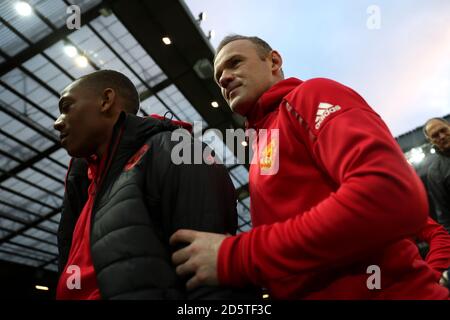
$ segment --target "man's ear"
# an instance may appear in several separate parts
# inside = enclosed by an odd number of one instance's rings
[[[275,50],[272,50],[271,54],[272,66],[272,72],[276,72],[280,70],[281,70],[282,64],[282,58],[280,54]]]
[[[101,112],[109,112],[114,104],[116,100],[116,92],[111,88],[105,88],[102,94],[102,99]]]

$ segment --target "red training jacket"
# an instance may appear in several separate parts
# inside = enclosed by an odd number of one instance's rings
[[[275,299],[448,299],[449,291],[438,284],[432,270],[420,256],[416,245],[409,239],[426,225],[428,206],[423,186],[382,120],[355,91],[334,81],[326,79],[314,79],[303,82],[293,77],[277,83],[262,96],[247,116],[251,127],[258,131],[258,139],[254,145],[255,153],[250,169],[249,183],[253,229],[248,232],[226,238],[220,247],[218,261],[218,274],[220,283],[232,285],[256,284],[267,288]],[[378,286],[372,278],[378,274],[381,282]],[[376,266],[380,272],[374,273]]]

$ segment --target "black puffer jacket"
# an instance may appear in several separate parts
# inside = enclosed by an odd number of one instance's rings
[[[98,187],[92,213],[91,234],[91,254],[102,299],[153,299],[228,298],[232,297],[233,291],[223,288],[201,288],[188,293],[184,291],[185,280],[179,279],[171,262],[171,255],[175,249],[169,246],[168,240],[172,233],[180,228],[186,228],[223,233],[235,233],[237,224],[235,190],[224,166],[216,164],[176,165],[171,162],[171,151],[178,142],[171,142],[171,131],[177,128],[171,122],[148,118],[142,118],[122,113],[115,127],[105,172]],[[68,259],[74,228],[78,217],[86,201],[89,182],[87,175],[87,162],[83,159],[73,159],[66,178],[66,189],[58,235],[60,258],[59,262],[60,272],[64,269]],[[135,154],[145,143],[149,148],[134,166],[130,165],[130,159],[139,159]],[[193,148],[194,143],[191,138],[189,147]]]

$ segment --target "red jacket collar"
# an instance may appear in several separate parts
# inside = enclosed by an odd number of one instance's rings
[[[302,81],[296,78],[289,78],[279,82],[275,84],[261,96],[253,107],[247,115],[248,127],[257,128],[259,123],[269,113],[277,108],[285,96],[296,87],[302,83]]]
[[[106,160],[106,155],[101,158],[94,154],[87,159],[88,163],[88,178],[91,180],[98,180],[102,173],[104,169]]]

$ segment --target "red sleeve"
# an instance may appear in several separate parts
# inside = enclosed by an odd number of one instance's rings
[[[450,236],[444,228],[439,224],[429,217],[426,226],[418,232],[417,237],[419,240],[427,242],[429,245],[429,251],[425,259],[432,268],[439,273],[439,278],[442,273],[449,268],[450,264]]]
[[[240,285],[250,282],[264,286],[285,281],[292,275],[296,275],[300,290],[322,271],[338,268],[355,262],[372,250],[379,249],[387,244],[418,232],[426,222],[428,207],[425,192],[421,183],[383,122],[379,117],[356,92],[336,82],[325,79],[314,79],[304,83],[286,98],[312,132],[304,133],[299,123],[298,134],[309,146],[316,161],[339,186],[337,191],[311,209],[283,222],[257,227],[248,232],[226,239],[219,250],[218,272],[220,281],[225,284]],[[339,111],[328,115],[316,129],[317,106],[323,102],[340,107]],[[312,135],[316,139],[306,139]]]

